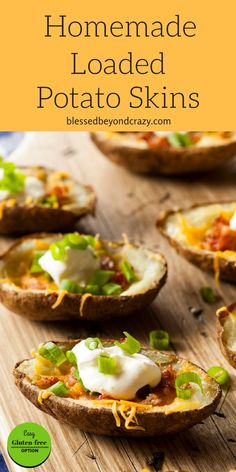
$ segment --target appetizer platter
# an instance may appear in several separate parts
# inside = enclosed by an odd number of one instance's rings
[[[236,200],[229,202],[220,202],[195,205],[186,210],[180,209],[168,210],[161,213],[157,221],[157,226],[161,232],[175,248],[176,250],[188,260],[204,270],[210,271],[214,273],[216,281],[220,279],[226,280],[232,282],[236,282]]]
[[[220,308],[217,312],[217,333],[220,346],[222,352],[230,364],[236,369],[236,303]]]
[[[233,162],[222,168],[222,172],[197,176],[189,181],[168,179],[148,179],[126,172],[104,160],[86,133],[39,133],[15,161],[19,167],[27,167],[33,155],[35,167],[48,165],[55,170],[66,169],[75,181],[88,182],[95,188],[98,201],[95,218],[82,219],[79,236],[84,236],[92,243],[91,235],[100,235],[99,241],[129,243],[121,234],[128,234],[130,241],[139,242],[139,247],[155,254],[164,254],[164,259],[160,256],[161,265],[166,273],[165,258],[168,264],[168,279],[150,306],[144,305],[140,312],[114,319],[78,322],[81,316],[62,320],[33,322],[31,317],[35,315],[35,296],[31,301],[27,315],[17,317],[11,309],[1,304],[0,349],[2,359],[0,401],[0,414],[1,418],[0,441],[9,472],[18,472],[19,468],[7,455],[6,440],[10,431],[18,424],[29,421],[41,424],[52,437],[52,452],[46,462],[37,468],[37,472],[85,472],[139,472],[144,471],[228,472],[236,468],[235,455],[236,418],[235,414],[236,390],[235,370],[221,351],[216,334],[216,311],[235,300],[235,285],[222,282],[217,290],[212,275],[187,263],[172,250],[167,240],[158,234],[155,224],[158,211],[199,203],[200,197],[207,201],[221,202],[227,199],[233,202],[235,198],[235,166]],[[75,353],[88,338],[99,340],[104,348],[117,348],[118,366],[126,357],[129,375],[123,371],[126,381],[118,384],[126,389],[111,398],[103,398],[98,384],[90,385],[86,382],[87,363],[84,374],[80,363],[70,356],[69,351]],[[19,245],[19,257],[22,257],[22,245],[47,238],[50,245],[73,233],[74,229],[68,228],[64,234],[33,234],[16,241],[0,237],[1,272],[10,252]],[[151,367],[161,374],[160,382],[156,380],[140,394],[140,387],[151,382],[143,371],[144,359],[132,370],[129,364],[141,354]],[[63,352],[67,360],[58,367],[46,358],[50,346]],[[69,297],[87,295],[69,292],[79,285],[85,290],[86,284],[64,273]],[[140,350],[126,356],[123,348],[128,333],[142,346]],[[149,394],[148,402],[158,401],[155,395],[171,394],[163,406],[139,407]],[[101,356],[99,351],[99,370],[113,370],[114,365],[107,356]],[[200,295],[209,286],[222,297],[212,302]],[[43,279],[53,284],[52,277],[43,273],[33,272],[34,283]],[[25,298],[21,288],[17,287],[19,298],[13,309],[20,311]],[[30,257],[22,260],[31,269],[34,261],[37,270],[37,260],[29,250]],[[138,384],[127,397],[126,388],[133,382],[138,371]],[[167,412],[178,401],[186,411]],[[83,392],[80,381],[82,377],[87,390],[99,389],[98,393]],[[13,277],[22,267],[15,261],[11,273]],[[37,250],[43,258],[50,248],[40,246]],[[52,303],[60,302],[58,284]],[[104,386],[111,374],[100,372]],[[129,259],[133,272],[140,278],[133,261]],[[96,369],[90,379],[98,382],[98,373]],[[44,289],[38,302],[38,311],[45,295]],[[111,271],[114,278],[113,268],[101,267],[94,269]],[[87,294],[101,300],[105,294]],[[83,393],[79,398],[71,398],[72,392]],[[110,280],[97,288],[102,291],[107,283],[118,283]],[[195,374],[178,380],[179,374]],[[131,426],[146,429],[126,429],[125,424]],[[178,398],[183,393],[179,389],[192,398]],[[197,400],[200,404],[190,406],[190,402]],[[153,338],[153,332],[158,333],[161,338]],[[174,429],[178,434],[165,434]],[[164,384],[168,379],[172,381],[165,388]],[[1,275],[1,290],[5,283]],[[122,292],[112,297],[122,298]],[[115,371],[114,385],[118,385]],[[131,410],[129,402],[136,403]],[[97,355],[99,350],[93,350],[92,354]],[[129,287],[141,282],[136,280]]]
[[[125,338],[118,341],[102,341],[98,338],[90,338],[65,342],[48,342],[41,344],[37,350],[33,352],[34,357],[17,364],[14,370],[15,382],[20,391],[38,408],[58,419],[91,433],[113,436],[144,436],[163,435],[184,430],[203,420],[213,413],[219,402],[221,394],[219,385],[199,367],[170,353],[155,350],[141,349],[139,341],[125,331]]]
[[[4,161],[0,157],[0,234],[6,235],[31,233],[39,231],[58,231],[73,227],[80,217],[94,212],[96,199],[95,194],[92,187],[83,185],[73,179],[69,173],[64,171],[56,171],[40,166],[17,166],[12,162]]]
[[[133,244],[126,239],[122,242],[104,241],[99,236],[83,235],[76,232],[63,235],[59,234],[49,235],[44,234],[21,238],[0,258],[0,300],[9,309],[29,319],[40,321],[75,319],[96,321],[128,315],[143,309],[152,302],[165,282],[167,275],[167,267],[165,259],[159,252],[149,250],[137,244]]]
[[[136,173],[153,174],[166,174],[173,175],[207,171],[215,168],[219,166],[224,165],[236,155],[236,133],[232,132],[166,132],[162,131],[150,132],[103,132],[99,131],[91,134],[91,138],[98,148],[112,161]]]

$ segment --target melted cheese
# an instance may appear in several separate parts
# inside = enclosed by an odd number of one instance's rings
[[[55,395],[54,393],[47,390],[45,391],[43,390],[42,392],[41,390],[38,396],[38,401],[41,405],[43,402],[43,400],[49,398],[51,396]]]
[[[136,415],[138,409],[143,410],[147,410],[153,407],[151,405],[147,405],[141,404],[134,402],[122,400],[114,400],[93,400],[92,402],[97,405],[103,405],[112,407],[112,411],[117,427],[121,427],[121,422],[119,414],[125,421],[125,428],[129,430],[138,430],[145,431],[145,428],[139,425]],[[135,425],[131,425],[131,423],[135,423]]]
[[[177,400],[172,403],[170,407],[169,407],[165,410],[165,414],[168,415],[173,413],[178,412],[189,410],[197,409],[201,406],[201,402],[199,401],[182,400],[178,398]]]
[[[52,309],[56,309],[62,302],[64,298],[68,293],[69,292],[65,290],[61,290],[58,295],[56,302],[52,305]]]
[[[15,205],[16,201],[15,199],[11,199],[4,201],[0,203],[0,219],[4,218],[3,217],[3,214],[6,207],[9,208]]]

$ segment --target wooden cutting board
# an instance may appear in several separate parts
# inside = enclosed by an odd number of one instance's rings
[[[228,472],[236,467],[236,385],[235,372],[225,361],[216,342],[215,311],[219,306],[236,300],[235,285],[221,283],[219,291],[222,300],[214,305],[207,305],[200,299],[199,290],[202,286],[214,286],[213,278],[191,265],[175,253],[156,231],[155,222],[159,210],[178,205],[189,205],[196,202],[235,198],[236,167],[232,165],[226,170],[200,176],[171,179],[167,178],[150,178],[133,175],[111,163],[94,147],[86,133],[36,133],[31,135],[15,156],[17,163],[40,164],[67,170],[83,182],[92,184],[97,192],[98,202],[96,218],[86,217],[79,226],[81,230],[97,232],[108,238],[118,238],[125,232],[133,239],[145,242],[149,247],[160,248],[168,260],[169,274],[167,283],[151,308],[124,320],[90,325],[75,322],[47,323],[30,322],[0,307],[0,317],[1,386],[0,393],[1,443],[10,472],[23,471],[11,461],[6,452],[6,441],[11,428],[20,423],[29,421],[41,423],[49,432],[52,438],[52,452],[45,464],[37,468],[37,472],[140,472],[161,450],[166,455],[162,471],[209,472]],[[23,397],[14,385],[11,370],[16,362],[27,357],[31,349],[46,340],[89,335],[104,337],[119,337],[125,329],[147,344],[149,330],[160,328],[169,331],[174,351],[206,368],[220,364],[227,368],[231,376],[230,388],[224,392],[218,413],[188,431],[172,437],[134,440],[114,439],[90,435],[60,423],[39,411]],[[202,307],[204,311],[202,319],[196,319],[188,309],[192,307]],[[10,240],[1,239],[1,252],[10,245]],[[159,469],[150,465],[150,472]]]

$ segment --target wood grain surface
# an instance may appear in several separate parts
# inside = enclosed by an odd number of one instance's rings
[[[103,237],[120,238],[122,233],[127,233],[133,240],[144,241],[147,246],[160,249],[166,256],[169,268],[168,280],[152,307],[123,320],[101,324],[80,324],[75,322],[47,323],[30,322],[0,307],[1,322],[0,327],[1,381],[0,397],[1,443],[9,469],[13,472],[25,470],[12,463],[6,452],[6,440],[11,429],[17,424],[28,421],[40,423],[48,430],[52,438],[52,452],[45,464],[33,470],[40,472],[141,472],[160,452],[164,452],[163,471],[199,472],[228,472],[236,467],[236,381],[234,369],[229,366],[221,354],[216,339],[215,312],[218,307],[236,300],[235,285],[221,283],[218,293],[222,299],[214,305],[207,305],[200,299],[199,288],[208,285],[214,287],[213,278],[190,264],[175,253],[157,232],[155,222],[158,212],[176,205],[187,206],[197,202],[235,198],[236,166],[232,164],[224,170],[205,175],[173,179],[136,176],[111,163],[94,147],[86,133],[32,133],[15,154],[15,161],[24,164],[40,164],[67,170],[83,182],[93,185],[97,193],[98,201],[96,217],[85,218],[79,226],[82,231],[99,232]],[[231,377],[229,389],[224,391],[222,400],[216,414],[188,431],[171,437],[133,440],[108,438],[85,434],[77,429],[61,424],[38,410],[24,398],[14,385],[11,370],[16,362],[27,357],[31,349],[46,340],[93,335],[104,337],[118,337],[126,329],[147,345],[149,331],[160,327],[170,333],[173,348],[178,354],[200,364],[204,368],[220,364],[227,368]],[[197,319],[189,312],[189,307],[203,307],[203,316]],[[1,239],[1,251],[8,247],[11,241]],[[148,466],[150,471],[159,470],[157,465]]]

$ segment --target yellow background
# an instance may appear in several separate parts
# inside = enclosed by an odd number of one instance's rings
[[[205,130],[235,130],[235,28],[236,4],[235,0],[214,1],[210,0],[167,0],[163,1],[149,0],[142,2],[122,0],[110,3],[106,0],[81,2],[77,0],[9,0],[1,5],[1,26],[0,30],[1,48],[0,130],[81,130],[89,127],[67,126],[65,117],[86,118],[93,118],[99,115],[103,118],[121,118],[130,117],[171,119],[173,124],[165,129]],[[57,33],[51,38],[44,38],[45,26],[44,15],[49,14],[55,15],[66,14],[70,20],[86,21],[141,21],[152,22],[156,20],[169,21],[179,12],[184,21],[193,20],[197,25],[197,33],[195,38],[85,38],[58,38]],[[71,67],[70,52],[78,52],[82,66],[91,57],[105,58],[110,57],[120,59],[133,49],[135,57],[145,57],[154,58],[159,51],[165,51],[166,72],[164,76],[147,75],[128,76],[83,75],[77,76],[70,75]],[[37,109],[37,89],[38,85],[49,86],[57,92],[68,91],[74,86],[79,92],[96,91],[98,86],[105,91],[117,91],[122,97],[120,109],[58,109],[52,104],[43,109]],[[169,90],[186,92],[199,91],[201,105],[195,109],[132,109],[128,108],[129,96],[129,88],[135,85],[141,86],[150,85],[153,90],[161,91],[164,84]],[[99,126],[92,125],[89,129],[98,130]]]

